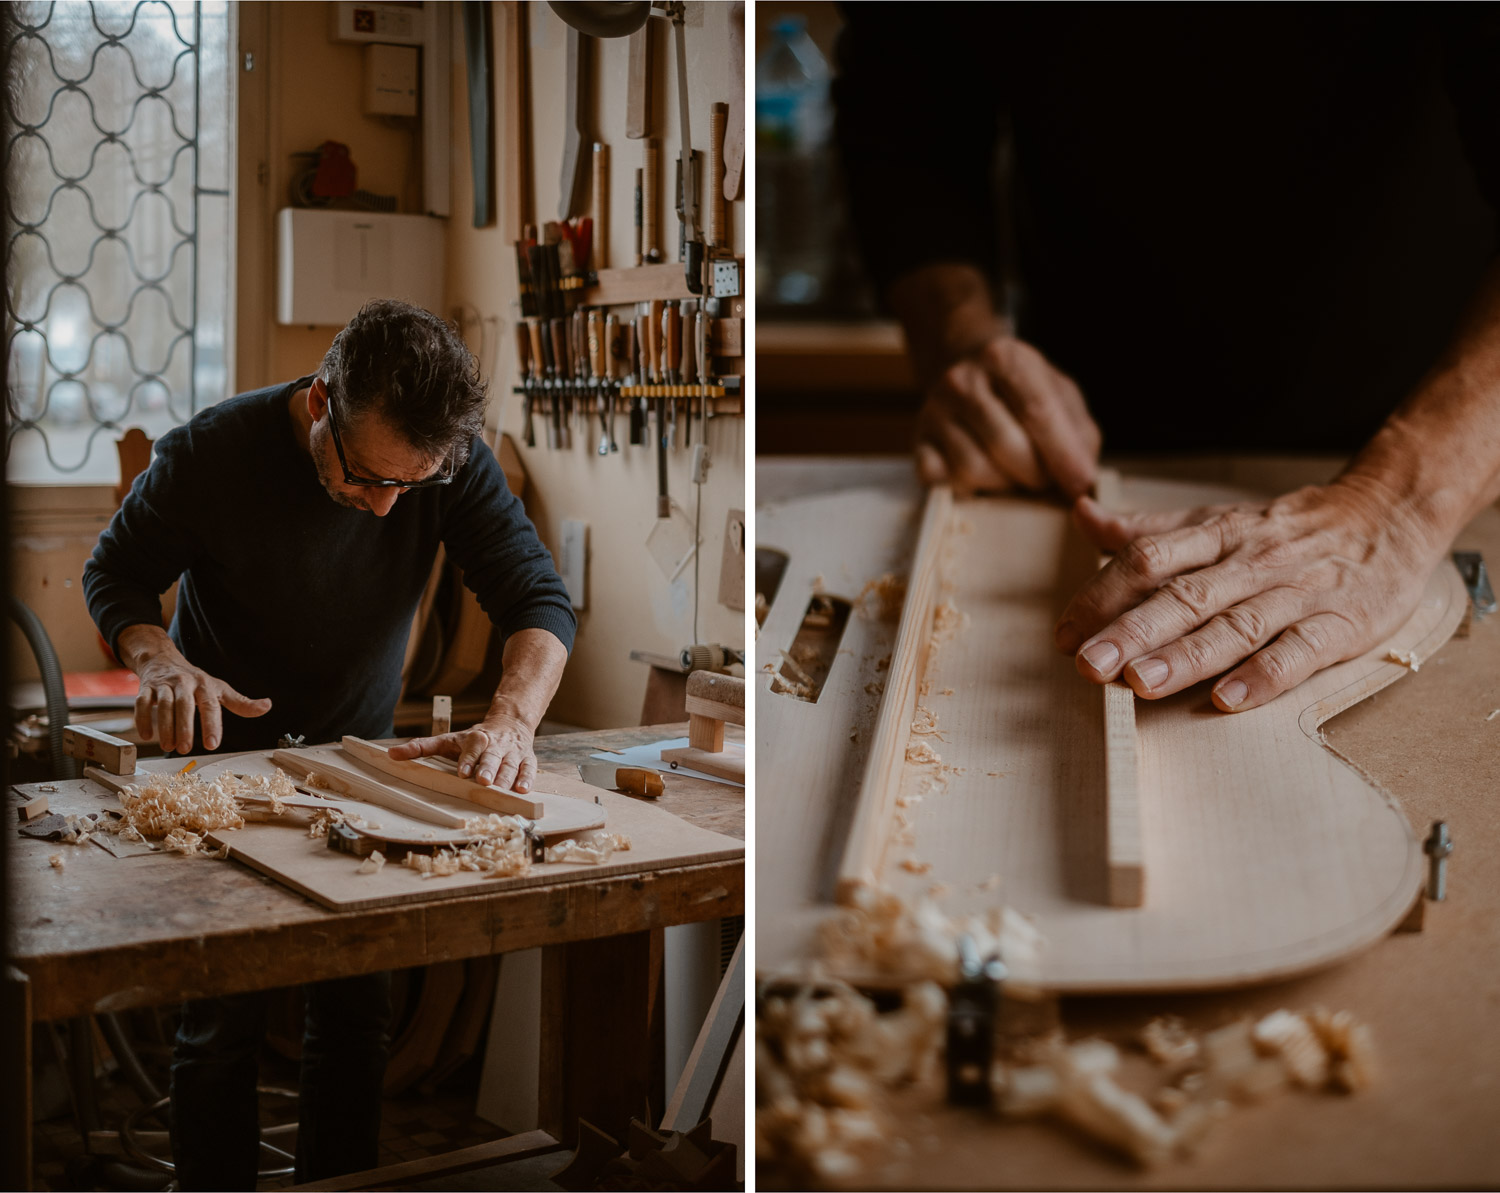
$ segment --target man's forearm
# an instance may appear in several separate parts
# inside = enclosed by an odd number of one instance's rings
[[[118,658],[123,665],[138,675],[147,663],[159,657],[181,658],[180,653],[166,631],[162,626],[142,623],[129,626],[119,632],[116,642]]]
[[[952,361],[977,349],[997,335],[1010,333],[1009,321],[996,312],[990,287],[982,271],[974,264],[955,262],[933,264],[911,271],[893,282],[886,292],[887,301],[905,329],[912,362],[923,384],[927,384]]]
[[[1481,509],[1500,498],[1500,265],[1498,261],[1488,272],[1451,346],[1340,477],[1340,482],[1373,489],[1411,517],[1416,527],[1446,545]]]
[[[519,720],[533,732],[541,721],[559,685],[568,657],[567,649],[557,637],[547,630],[531,628],[517,631],[507,639],[502,656],[503,675],[489,710],[490,715]]]

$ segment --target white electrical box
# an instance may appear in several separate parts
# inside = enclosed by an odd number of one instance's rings
[[[396,298],[439,314],[443,306],[445,223],[429,216],[286,208],[278,213],[278,323],[289,325],[343,326],[366,301],[375,298]]]
[[[384,115],[414,117],[418,114],[418,73],[419,51],[416,47],[369,43],[363,50],[364,64],[363,112],[368,115]]]
[[[328,5],[329,21],[329,40],[335,42],[379,42],[408,45],[422,45],[425,37],[425,20],[423,10],[393,3],[360,3],[336,2]]]

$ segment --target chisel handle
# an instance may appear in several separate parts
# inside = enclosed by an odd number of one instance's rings
[[[660,300],[652,300],[649,305],[649,314],[647,325],[649,352],[649,365],[652,382],[657,384],[662,380],[661,365],[663,340],[662,335],[662,321],[665,304]]]
[[[568,348],[567,320],[563,318],[554,318],[550,324],[551,341],[557,377],[564,380],[571,378],[571,364]]]

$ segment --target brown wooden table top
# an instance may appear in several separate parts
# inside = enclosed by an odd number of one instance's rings
[[[42,1020],[283,985],[588,939],[738,914],[744,909],[744,859],[672,867],[608,878],[576,874],[542,886],[477,894],[359,912],[332,912],[247,867],[159,853],[116,860],[91,843],[82,849],[16,836],[11,846],[11,962],[31,978],[33,1017]],[[744,838],[743,790],[673,774],[659,805],[694,824]],[[597,750],[616,749],[686,734],[685,724],[551,736],[537,740],[541,769],[576,777],[575,765]],[[92,781],[57,782],[48,797],[52,811],[78,814],[114,805],[114,798]],[[10,804],[37,792],[37,784],[11,789]],[[48,863],[55,853],[65,860],[61,872]]]

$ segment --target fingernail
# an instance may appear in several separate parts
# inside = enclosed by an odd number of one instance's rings
[[[461,776],[467,777],[472,773],[472,765],[467,763],[459,765],[458,772]]]
[[[1246,697],[1248,693],[1247,684],[1237,679],[1232,679],[1223,684],[1214,692],[1221,704],[1231,709],[1237,707]]]
[[[1100,641],[1086,648],[1082,653],[1085,660],[1093,669],[1102,674],[1106,674],[1111,671],[1120,658],[1120,651],[1113,643],[1106,641]]]
[[[1163,660],[1156,657],[1135,662],[1132,666],[1135,676],[1148,691],[1154,689],[1166,679],[1169,673],[1169,665]]]
[[[206,739],[205,744],[206,748],[210,750],[216,749],[219,741],[213,737]]]

